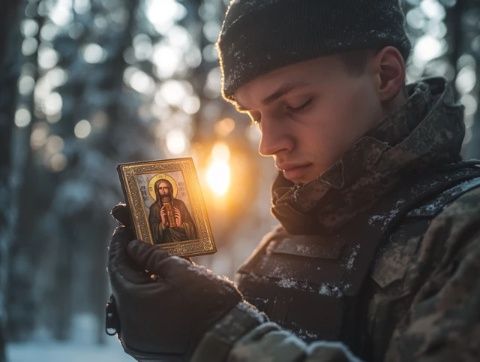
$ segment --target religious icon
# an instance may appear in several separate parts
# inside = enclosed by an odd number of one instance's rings
[[[191,256],[212,253],[216,251],[205,208],[193,162],[191,158],[174,159],[120,164],[117,168],[127,204],[130,210],[137,238],[155,245],[164,249],[175,255],[184,256]]]

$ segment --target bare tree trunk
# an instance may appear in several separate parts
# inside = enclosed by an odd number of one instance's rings
[[[23,95],[20,101],[29,111],[31,115],[31,122],[25,127],[14,132],[15,140],[14,156],[12,170],[15,180],[12,191],[12,202],[16,205],[17,215],[12,227],[12,235],[10,249],[10,258],[12,262],[9,269],[7,302],[9,318],[7,326],[12,340],[17,340],[28,337],[34,326],[36,309],[33,304],[34,285],[31,276],[35,268],[33,263],[28,262],[30,269],[25,268],[25,263],[17,263],[18,259],[28,260],[28,254],[35,253],[29,242],[35,213],[30,203],[35,188],[29,184],[30,180],[36,180],[32,183],[38,182],[34,171],[32,150],[30,146],[30,138],[33,125],[35,121],[35,107],[34,90],[28,95]],[[36,42],[40,45],[40,34],[44,21],[44,17],[38,14],[38,9],[42,0],[28,1],[29,10],[27,17],[35,22],[39,26],[35,38]],[[19,66],[29,63],[34,66],[31,74],[35,85],[39,77],[38,62],[38,45],[36,49],[29,57],[22,56],[18,62]],[[23,225],[29,225],[28,229]]]
[[[112,55],[111,62],[108,66],[111,69],[109,82],[111,89],[119,95],[116,101],[106,108],[106,112],[111,119],[121,119],[120,113],[122,108],[117,102],[121,102],[123,89],[123,78],[119,75],[124,73],[127,66],[123,55],[131,44],[136,24],[136,16],[140,3],[138,0],[128,0],[123,3],[129,15],[121,36]],[[94,315],[99,321],[96,339],[99,344],[105,342],[104,322],[105,316],[105,302],[107,298],[107,292],[108,284],[105,271],[106,259],[106,255],[98,252],[98,243],[94,241],[89,246],[89,255],[93,256],[92,265],[92,282],[101,279],[100,283],[92,283],[91,300]],[[108,235],[111,229],[102,221],[97,227],[97,231],[98,235]],[[115,126],[112,121],[108,126],[109,128]]]
[[[0,362],[6,361],[6,335],[4,326],[6,321],[6,307],[5,303],[7,274],[8,270],[8,255],[11,233],[11,227],[15,213],[11,198],[11,177],[10,179],[12,139],[17,89],[16,85],[19,75],[19,52],[20,46],[19,26],[21,1],[10,1],[3,4],[0,14]]]

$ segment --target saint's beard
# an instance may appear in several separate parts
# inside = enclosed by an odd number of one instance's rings
[[[164,203],[169,203],[171,202],[171,198],[170,195],[165,195],[161,196],[161,202]]]

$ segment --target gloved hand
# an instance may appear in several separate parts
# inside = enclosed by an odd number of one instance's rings
[[[204,333],[218,320],[242,300],[242,296],[232,282],[216,275],[204,267],[198,266],[180,257],[172,256],[158,247],[133,239],[133,233],[128,226],[130,222],[127,206],[117,205],[112,211],[112,215],[124,225],[116,229],[112,238],[109,250],[108,269],[113,294],[116,301],[120,322],[120,331],[119,336],[127,353],[140,360],[188,360]],[[157,277],[154,281],[144,270],[154,273]]]

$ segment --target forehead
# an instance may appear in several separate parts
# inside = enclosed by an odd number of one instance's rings
[[[280,68],[251,80],[239,88],[234,95],[235,102],[239,110],[248,109],[248,105],[260,100],[265,101],[273,100],[288,92],[307,87],[326,86],[348,75],[345,65],[337,55],[324,56],[310,60],[297,63]]]
[[[158,187],[163,187],[161,186],[165,187],[168,187],[168,183],[164,181],[161,181],[158,185]]]

